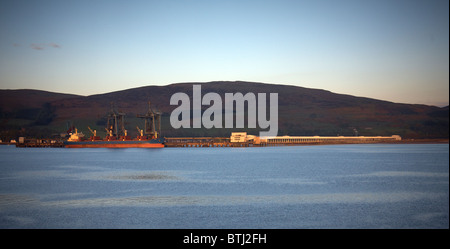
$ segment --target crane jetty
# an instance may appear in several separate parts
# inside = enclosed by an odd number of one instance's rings
[[[58,140],[30,139],[26,140],[22,136],[16,144],[17,147],[54,147],[77,148],[160,148],[164,147],[164,138],[160,136],[161,124],[161,112],[155,111],[152,109],[149,101],[149,108],[146,114],[136,116],[145,120],[143,131],[138,128],[139,132],[140,131],[137,137],[133,138],[129,136],[124,124],[125,113],[118,112],[114,107],[113,103],[111,103],[111,111],[107,114],[106,135],[103,139],[97,136],[97,131],[88,127],[92,134],[88,139],[82,132],[78,132],[77,128],[70,128],[69,138],[66,140]]]
[[[260,138],[256,136],[248,135],[244,132],[233,132],[230,137],[165,137],[158,140],[163,146],[159,145],[160,147],[257,147],[280,146],[311,145],[342,144],[357,144],[380,143],[398,143],[402,142],[402,138],[398,135],[388,136],[372,136],[374,137],[362,136],[355,137],[347,136],[330,136],[326,137],[322,136],[283,136],[267,138]],[[22,136],[16,144],[17,147],[67,147],[64,141],[45,139],[24,139]],[[129,144],[126,146],[122,146],[123,148],[128,147],[140,147],[138,146]],[[125,140],[126,141],[136,144],[136,140]],[[118,148],[121,146],[108,146],[111,148]],[[109,147],[107,146],[90,146],[92,147]],[[77,148],[88,147],[88,146],[80,146]],[[120,140],[113,140],[108,142],[116,141],[120,142]],[[406,144],[412,141],[405,141]],[[98,140],[106,142],[104,140]]]
[[[402,141],[401,137],[397,135],[387,136],[290,136],[260,137],[247,134],[247,132],[232,132],[230,137],[161,137],[161,112],[152,110],[150,102],[148,102],[148,112],[142,115],[136,116],[144,120],[144,129],[137,128],[138,133],[137,137],[131,138],[125,128],[125,113],[117,112],[112,102],[111,109],[107,116],[106,129],[106,135],[103,139],[97,136],[97,131],[92,129],[88,126],[89,131],[93,134],[87,139],[84,134],[74,127],[68,130],[69,137],[67,140],[55,139],[26,139],[20,136],[17,142],[14,141],[16,147],[54,147],[77,148],[151,148],[174,147],[256,147],[275,146],[298,145],[340,144],[381,143],[392,143]]]

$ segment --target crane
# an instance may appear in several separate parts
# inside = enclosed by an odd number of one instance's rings
[[[141,137],[143,137],[143,130],[141,130],[137,125],[136,127]]]
[[[159,111],[155,111],[151,108],[151,104],[149,100],[148,105],[148,110],[146,114],[144,115],[137,115],[138,118],[142,118],[146,121],[145,122],[144,134],[149,135],[149,137],[153,138],[157,138],[160,136],[161,126],[161,117],[162,113]]]
[[[93,135],[95,138],[96,136],[96,130],[92,130],[88,125],[88,128]]]

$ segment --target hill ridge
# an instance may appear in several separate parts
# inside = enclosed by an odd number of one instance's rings
[[[73,123],[86,131],[86,125],[103,131],[104,115],[111,109],[111,102],[114,102],[116,107],[127,114],[128,125],[131,133],[135,132],[134,127],[141,121],[135,115],[147,112],[147,102],[151,101],[152,105],[163,112],[163,135],[189,136],[193,135],[212,136],[228,136],[233,129],[172,129],[168,120],[173,109],[178,106],[170,106],[170,98],[174,93],[183,92],[192,98],[192,85],[199,83],[202,87],[202,96],[208,92],[216,92],[223,97],[224,93],[271,92],[277,92],[279,96],[278,100],[279,116],[279,135],[354,135],[354,130],[358,130],[358,135],[391,135],[396,134],[406,138],[448,138],[449,130],[448,126],[449,122],[448,107],[439,107],[420,104],[397,103],[384,100],[338,93],[322,89],[307,88],[299,86],[256,82],[238,81],[212,81],[210,82],[189,82],[175,83],[163,86],[149,85],[105,93],[86,96],[71,94],[63,94],[39,90],[0,90],[0,136],[16,136],[20,135],[47,136],[64,131],[68,122]],[[255,133],[259,129],[237,129]],[[204,110],[210,106],[202,106]]]

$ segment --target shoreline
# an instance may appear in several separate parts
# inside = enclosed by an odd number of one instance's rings
[[[281,144],[269,146],[267,147],[280,146],[295,146],[316,145],[329,145],[350,144],[449,144],[449,139],[444,138],[442,139],[403,139],[399,141],[389,141],[365,142],[357,143],[347,142],[349,143],[343,142],[338,142],[334,143],[332,142],[310,143],[287,144]],[[0,145],[12,145],[16,147],[17,143],[8,143],[2,142]],[[255,145],[252,147],[264,147],[266,146],[261,146]],[[164,146],[167,147],[176,147],[174,146]],[[45,146],[48,147],[52,147],[50,146]],[[187,146],[190,147],[194,147],[192,146]]]

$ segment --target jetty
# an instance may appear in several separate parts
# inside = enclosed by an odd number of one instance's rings
[[[386,136],[284,136],[268,137],[264,138],[248,134],[245,132],[232,132],[231,137],[164,137],[164,147],[255,147],[278,146],[307,145],[342,144],[356,144],[379,143],[395,143],[402,142],[402,138],[398,135]],[[46,139],[27,139],[23,137],[19,137],[18,141],[15,143],[16,147],[64,147],[64,140]]]
[[[268,137],[264,138],[248,134],[245,132],[232,132],[231,137],[181,137],[165,138],[165,147],[254,147],[277,146],[302,145],[327,144],[351,144],[374,143],[399,142],[403,139],[399,135],[385,136],[284,136]]]
[[[64,147],[63,141],[62,140],[48,139],[36,139],[30,138],[32,139],[27,139],[24,137],[19,137],[19,140],[15,143],[16,147]]]

